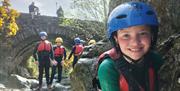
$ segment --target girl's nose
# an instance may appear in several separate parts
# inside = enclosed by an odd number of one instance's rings
[[[136,46],[134,47],[139,46],[140,46],[140,38],[137,36],[135,36],[131,39],[130,44],[132,46]]]

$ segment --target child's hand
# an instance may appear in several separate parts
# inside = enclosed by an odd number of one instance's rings
[[[56,66],[57,65],[57,61],[56,60],[52,60],[54,61],[51,61],[52,65]]]
[[[61,65],[63,65],[65,60],[62,60],[61,63]]]
[[[37,65],[39,65],[39,62],[37,61],[33,62]]]

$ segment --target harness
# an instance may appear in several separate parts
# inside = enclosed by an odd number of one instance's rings
[[[83,45],[81,44],[77,44],[79,45],[75,45],[75,48],[74,55],[77,56],[81,55],[84,49]]]
[[[119,86],[121,90],[122,91],[155,91],[155,71],[154,69],[151,61],[145,61],[144,64],[145,69],[144,70],[145,80],[144,78],[145,82],[145,86],[144,84],[145,87],[142,87],[138,82],[132,75],[129,68],[128,69],[127,63],[129,62],[125,62],[121,61],[123,57],[119,58],[121,59],[115,61],[116,67],[116,68],[120,74],[119,85]]]
[[[39,52],[45,51],[50,52],[51,48],[51,43],[49,41],[45,40],[46,41],[41,41],[38,46],[37,49],[38,53]]]
[[[129,71],[128,67],[126,63],[127,61],[126,62],[122,61],[121,61],[123,57],[122,57],[116,53],[116,52],[115,48],[112,48],[112,49],[100,55],[96,64],[96,75],[97,77],[97,73],[99,65],[101,64],[104,59],[109,58],[113,59],[114,60],[116,65],[115,66],[118,71],[120,75],[119,76],[119,85],[120,91],[156,91],[158,88],[156,83],[156,79],[158,78],[155,78],[156,76],[152,61],[144,61],[146,62],[144,66],[147,67],[145,71],[146,72],[145,77],[146,77],[145,80],[145,88],[144,88],[137,82]]]
[[[54,50],[54,56],[57,57],[63,56],[64,53],[64,49],[65,50],[63,46],[56,46]]]

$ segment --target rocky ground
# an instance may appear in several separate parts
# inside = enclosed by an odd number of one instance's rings
[[[12,74],[9,79],[9,82],[1,83],[0,84],[0,91],[36,91],[36,90],[38,86],[38,80],[36,79],[28,79],[15,74]],[[43,86],[41,91],[71,91],[70,81],[69,77],[63,77],[61,83],[56,83],[56,78],[54,81],[52,85],[52,89],[47,89],[46,83],[46,79],[44,77],[43,80]]]

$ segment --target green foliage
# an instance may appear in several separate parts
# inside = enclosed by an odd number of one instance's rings
[[[70,74],[73,70],[72,65],[73,59],[73,55],[68,61],[68,59],[63,62],[63,69],[62,76],[66,77],[70,75]],[[70,52],[70,50],[67,50],[67,58],[69,56]]]
[[[30,57],[27,61],[26,65],[29,72],[31,76],[37,78],[38,76],[38,66],[33,62],[35,61],[33,57],[31,55]]]
[[[16,23],[16,18],[18,18],[20,14],[15,10],[8,7],[10,6],[9,0],[5,0],[3,1],[2,2],[2,6],[0,6],[0,31],[1,35],[10,36],[15,36],[17,32],[19,29],[18,25]]]
[[[69,25],[73,22],[70,20],[65,18],[61,18],[59,19],[63,21],[59,23],[62,23],[59,25],[65,26]]]
[[[65,18],[60,18],[61,22],[60,21],[60,26],[68,26],[75,27],[81,30],[82,29],[84,29],[81,27],[85,26],[81,23],[77,21],[79,20]]]
[[[78,17],[80,18],[82,17],[83,19],[90,20],[102,21],[105,22],[107,17],[108,12],[108,8],[109,0],[73,0],[72,7],[76,12],[74,13],[77,15],[73,15]]]
[[[75,18],[73,19],[72,17],[71,19],[59,17],[59,25],[62,26],[68,26],[72,27],[77,28],[78,31],[77,31],[75,35],[80,36],[80,37],[88,39],[91,38],[98,40],[103,38],[105,34],[106,26],[107,16],[108,10],[108,6],[109,0],[73,0],[72,7],[74,11],[72,12],[74,12],[71,16]],[[84,36],[81,36],[82,35]]]
[[[60,18],[59,23],[60,26],[68,26],[77,28],[79,30],[75,33],[77,33],[77,35],[82,35],[86,37],[87,38],[89,38],[90,37],[95,39],[98,40],[104,36],[105,34],[105,27],[104,23],[96,21],[82,20],[76,19],[64,18]],[[94,38],[95,37],[97,38]]]

